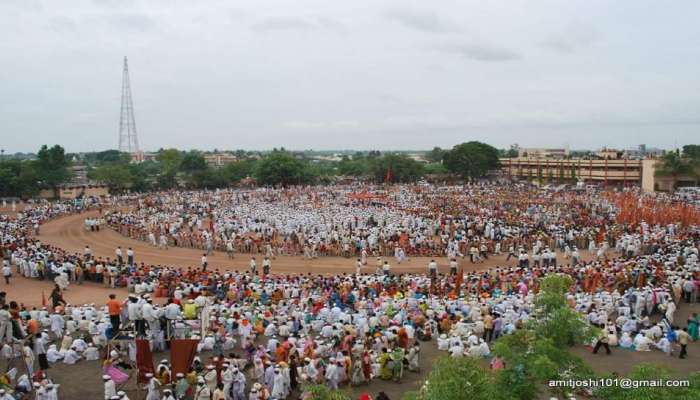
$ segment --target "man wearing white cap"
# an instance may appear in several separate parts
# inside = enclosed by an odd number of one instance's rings
[[[34,382],[33,384],[33,388],[35,392],[35,399],[38,400],[44,400],[46,399],[45,394],[46,394],[45,389],[41,384],[40,382]]]
[[[227,395],[227,399],[228,397],[228,393],[230,392],[230,388],[233,382],[233,379],[234,375],[232,369],[230,368],[228,363],[224,363],[223,365],[223,369],[221,373],[221,380],[224,386],[224,391]]]
[[[277,399],[285,399],[287,395],[287,391],[285,387],[286,386],[285,379],[279,367],[276,367],[274,370],[273,388],[272,390],[271,397]]]
[[[153,373],[146,373],[145,377],[149,380],[146,386],[147,393],[146,400],[159,400],[160,396],[159,397],[158,387],[161,385],[157,378],[154,377]]]
[[[260,398],[259,387],[258,389],[259,384],[257,382],[251,389],[251,390],[248,397],[248,400],[259,400]]]
[[[115,382],[113,381],[109,375],[103,375],[104,389],[104,398],[105,400],[109,400],[114,396],[116,396],[116,389]]]
[[[230,393],[230,397],[234,400],[245,400],[245,391],[246,379],[244,375],[237,367],[233,367],[233,380],[231,386]]]
[[[185,377],[184,373],[178,372],[176,375],[177,380],[175,388],[175,390],[177,398],[184,398],[189,388],[189,384]]]
[[[215,366],[210,364],[211,365],[207,365],[207,371],[204,376],[205,383],[206,383],[209,388],[210,392],[212,392],[212,393],[216,390],[217,384],[217,373],[215,369]]]
[[[0,389],[0,400],[14,400],[14,396],[13,398],[10,394],[6,393],[5,389]]]
[[[198,379],[197,384],[195,391],[195,393],[194,400],[210,400],[211,398],[211,393],[208,387],[205,383],[205,382],[204,378],[200,376]]]
[[[176,400],[176,399],[173,394],[171,389],[164,389],[163,393],[163,397],[162,400]]]

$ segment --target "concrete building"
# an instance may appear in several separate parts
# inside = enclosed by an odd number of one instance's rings
[[[238,157],[233,154],[229,153],[213,153],[211,154],[205,154],[204,156],[206,163],[210,166],[214,168],[220,168],[227,164],[229,164],[238,161]]]
[[[108,195],[109,191],[108,186],[97,183],[95,184],[67,184],[61,185],[53,189],[45,189],[40,191],[39,196],[41,198],[50,199],[71,200],[83,197],[100,197]]]
[[[656,173],[659,161],[661,160],[655,159],[646,159],[642,161],[642,176],[641,187],[644,192],[664,191],[669,192],[673,190],[675,183],[675,187],[694,186],[698,186],[698,180],[691,176],[680,176],[676,177],[664,176],[657,176]]]
[[[511,178],[539,180],[553,182],[565,182],[583,181],[589,183],[620,186],[640,184],[642,176],[642,160],[636,160],[618,159],[614,160],[606,159],[599,160],[587,159],[555,159],[519,157],[517,158],[504,158],[500,160],[502,174]]]
[[[578,159],[561,159],[557,160],[532,158],[501,158],[501,174],[512,179],[523,179],[554,183],[571,183],[580,181],[590,184],[600,184],[606,186],[640,186],[644,192],[663,191],[673,191],[674,181],[676,187],[689,186],[698,186],[698,180],[691,176],[682,176],[676,177],[660,176],[656,175],[659,159]]]
[[[158,153],[140,151],[136,151],[138,152],[131,153],[131,162],[134,163],[141,163],[147,161],[155,161]]]

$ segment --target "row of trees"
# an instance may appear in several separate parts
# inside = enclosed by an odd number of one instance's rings
[[[8,197],[21,196],[31,196],[36,194],[42,189],[50,189],[69,180],[71,176],[70,161],[62,147],[57,145],[50,148],[44,144],[40,149],[35,160],[27,160],[13,159],[0,161],[0,196]]]
[[[218,168],[208,165],[203,153],[196,151],[180,151],[176,149],[162,149],[158,151],[155,159],[139,163],[133,163],[129,154],[114,150],[78,155],[79,162],[87,165],[89,178],[107,184],[112,192],[168,189],[177,187],[196,188],[216,188],[234,185],[249,177],[262,185],[299,185],[330,182],[338,177],[357,177],[377,182],[398,183],[415,182],[430,174],[473,180],[481,178],[499,166],[498,161],[499,151],[493,147],[479,142],[468,142],[456,146],[450,150],[435,149],[427,154],[428,163],[418,161],[404,154],[382,153],[378,151],[362,152],[343,157],[340,161],[324,161],[312,160],[299,153],[295,153],[280,149],[261,155],[242,152],[237,153],[238,160]],[[36,194],[40,188],[50,188],[65,182],[70,178],[70,159],[60,145],[49,148],[43,145],[35,161],[8,160],[0,162],[0,196],[31,196]]]

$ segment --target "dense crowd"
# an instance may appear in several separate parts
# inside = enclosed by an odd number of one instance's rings
[[[483,253],[497,253],[512,248],[531,249],[538,242],[564,250],[565,244],[581,247],[594,246],[600,233],[597,227],[609,218],[613,205],[595,200],[593,193],[588,195],[566,192],[543,195],[527,187],[516,187],[506,190],[493,186],[460,186],[444,187],[422,186],[398,186],[388,190],[371,188],[360,191],[351,186],[332,186],[277,189],[223,190],[204,192],[170,192],[150,194],[129,199],[128,206],[108,214],[107,222],[122,234],[148,242],[154,246],[166,247],[170,245],[228,252],[274,255],[302,255],[310,259],[320,255],[342,256],[392,256],[398,259],[409,256],[452,256],[468,254],[475,248]]]
[[[108,206],[105,223],[127,235],[149,241],[156,246],[188,246],[263,254],[333,255],[357,256],[357,273],[319,276],[309,274],[281,275],[270,269],[231,272],[212,268],[145,265],[131,249],[118,249],[114,257],[96,257],[88,247],[82,254],[72,254],[39,242],[34,235],[43,221],[75,210],[67,204],[45,204],[26,209],[15,218],[0,217],[4,268],[30,278],[55,280],[49,308],[31,310],[3,298],[0,329],[5,358],[19,353],[29,367],[29,374],[8,380],[5,391],[23,392],[35,386],[38,399],[55,399],[56,385],[42,373],[53,363],[73,364],[82,360],[103,359],[106,400],[128,398],[116,388],[129,378],[129,368],[137,359],[133,341],[122,347],[106,346],[113,337],[147,338],[154,352],[164,351],[173,338],[196,338],[199,355],[189,369],[176,375],[169,360],[161,361],[143,385],[149,399],[242,400],[284,399],[303,394],[304,383],[325,384],[334,389],[345,385],[364,385],[378,379],[400,381],[420,368],[421,348],[432,345],[454,357],[488,358],[493,368],[503,368],[503,360],[491,357],[490,342],[520,328],[532,315],[540,280],[548,274],[567,274],[575,282],[566,300],[591,324],[602,328],[593,349],[616,347],[641,351],[658,350],[685,358],[689,341],[698,340],[698,316],[682,321],[675,314],[680,303],[696,303],[700,280],[698,257],[700,234],[697,226],[616,223],[617,207],[598,193],[546,192],[524,187],[469,186],[444,188],[399,186],[386,190],[355,191],[350,187],[233,190],[212,192],[172,192],[112,199],[94,207]],[[70,305],[63,300],[62,290],[87,278],[109,286],[127,286],[131,294],[125,299],[110,298],[106,305]],[[427,255],[435,257],[421,274],[394,274],[383,265],[402,261],[402,256]],[[457,260],[468,257],[474,263],[498,253],[508,254],[508,265],[464,273]],[[376,266],[369,265],[368,258],[377,258]]]

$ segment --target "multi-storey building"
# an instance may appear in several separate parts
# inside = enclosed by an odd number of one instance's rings
[[[640,184],[642,176],[642,160],[614,159],[558,159],[520,157],[516,158],[501,158],[501,170],[504,175],[515,178],[544,180],[552,182],[563,182],[582,181],[592,183],[601,183],[607,185],[617,185]]]

